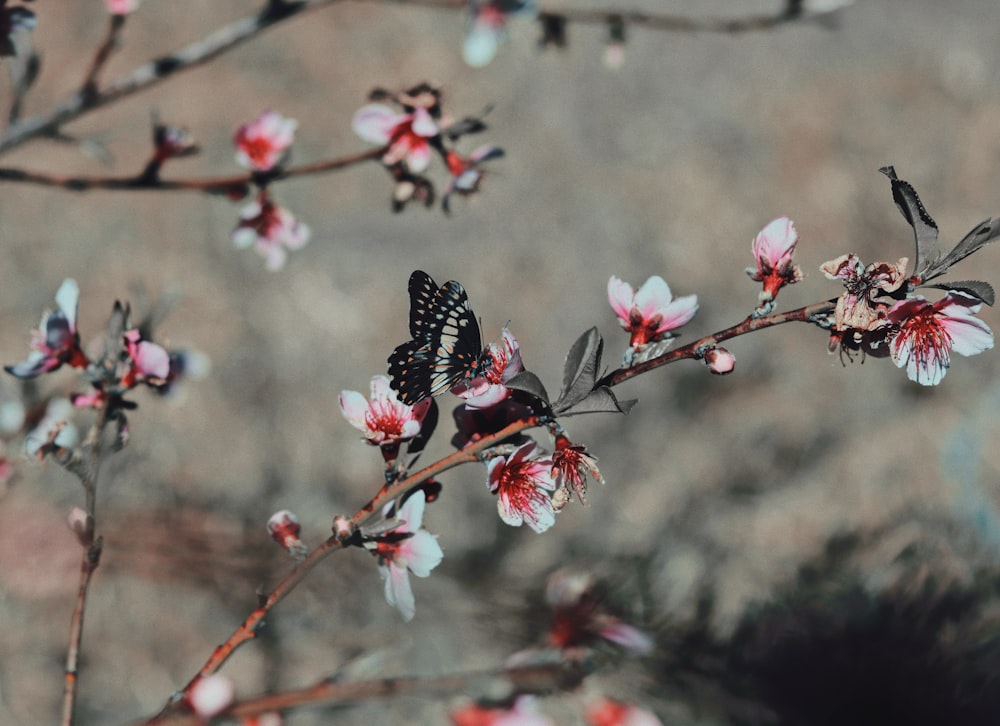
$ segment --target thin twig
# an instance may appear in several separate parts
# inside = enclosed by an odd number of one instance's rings
[[[96,52],[81,88],[81,93],[85,95],[94,95],[97,91],[98,79],[101,72],[117,45],[127,16],[119,14],[111,14],[107,34]]]

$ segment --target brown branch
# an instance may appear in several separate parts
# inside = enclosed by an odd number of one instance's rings
[[[98,77],[114,49],[117,47],[121,33],[126,21],[126,15],[112,14],[110,17],[107,35],[94,56],[81,88],[80,93],[86,96],[95,94],[97,90]]]
[[[467,692],[481,683],[484,689],[499,680],[507,681],[510,692],[539,694],[570,690],[577,687],[591,669],[585,664],[572,664],[560,662],[542,665],[506,668],[433,677],[402,677],[350,682],[326,680],[307,688],[265,695],[236,702],[217,717],[220,722],[249,718],[271,712],[309,705],[338,704],[417,693],[423,695],[448,695]],[[203,726],[206,722],[193,714],[165,714],[140,723],[146,726]]]
[[[281,170],[272,174],[262,174],[247,173],[225,177],[168,180],[144,172],[137,175],[120,177],[106,176],[68,176],[36,172],[10,167],[0,167],[0,181],[31,184],[81,192],[100,189],[126,191],[188,191],[213,194],[233,194],[242,196],[246,194],[251,185],[294,177],[314,175],[336,171],[365,162],[380,159],[386,151],[381,147],[347,156],[305,164]]]

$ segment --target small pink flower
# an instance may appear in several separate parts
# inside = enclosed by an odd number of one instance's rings
[[[398,610],[407,622],[415,615],[415,602],[408,576],[410,572],[419,577],[427,577],[443,558],[443,552],[435,537],[421,527],[425,503],[424,490],[417,490],[403,504],[394,517],[403,523],[375,541],[374,552],[380,560],[379,571],[385,583],[385,595],[387,602]]]
[[[633,705],[602,697],[588,705],[586,712],[586,719],[590,726],[662,726],[662,721],[651,712]]]
[[[505,706],[470,704],[450,712],[449,717],[454,726],[554,726],[554,722],[538,712],[536,698],[529,695],[522,695],[517,697],[511,705]]]
[[[438,136],[440,131],[436,123],[426,107],[415,107],[411,113],[397,113],[391,108],[382,104],[369,104],[358,110],[353,119],[352,125],[355,132],[363,139],[372,143],[389,146],[382,158],[384,164],[391,166],[405,161],[410,172],[418,174],[427,168],[431,159],[431,147],[430,140]]]
[[[265,111],[256,120],[240,127],[233,138],[237,149],[236,159],[239,164],[254,171],[264,172],[269,171],[279,164],[294,140],[294,134],[297,127],[297,121],[283,116],[275,111]]]
[[[126,15],[136,10],[140,4],[140,0],[105,0],[105,4],[109,13],[113,15]]]
[[[59,310],[45,313],[37,330],[33,331],[30,345],[33,350],[25,361],[11,366],[5,366],[5,370],[13,376],[25,379],[58,369],[63,363],[78,368],[86,368],[88,361],[80,346],[79,334],[76,327],[79,293],[78,284],[72,279],[66,279],[60,287],[55,297]]]
[[[499,456],[490,459],[487,466],[488,485],[491,492],[498,495],[498,510],[502,521],[511,526],[521,526],[524,522],[537,533],[543,533],[555,523],[555,511],[550,492],[554,491],[557,485],[552,475],[553,462],[551,458],[539,456],[537,444],[529,441],[516,449],[509,457]]]
[[[794,253],[798,238],[793,222],[784,216],[769,222],[753,240],[752,248],[757,268],[748,268],[747,273],[753,280],[764,283],[759,298],[759,309],[761,316],[773,309],[773,301],[781,287],[801,281],[803,275],[800,268],[792,263]]]
[[[631,333],[630,346],[636,348],[668,337],[671,331],[684,325],[693,318],[698,309],[697,296],[691,295],[673,299],[668,284],[659,276],[652,276],[635,292],[630,284],[612,275],[608,284],[609,301],[623,328]]]
[[[975,355],[994,347],[994,336],[987,324],[974,317],[982,305],[978,299],[960,292],[952,291],[932,304],[920,296],[897,302],[889,311],[888,319],[900,328],[890,344],[890,354],[897,367],[905,367],[909,379],[926,386],[937,385],[943,378],[950,364],[951,350],[965,356]]]
[[[345,419],[353,426],[364,433],[368,443],[374,445],[396,444],[413,438],[419,434],[425,416],[430,407],[432,399],[424,399],[413,406],[409,406],[399,401],[397,392],[391,388],[388,376],[383,375],[372,376],[370,388],[372,394],[369,403],[360,392],[353,391],[342,391],[339,397],[340,408]]]
[[[124,332],[126,349],[132,361],[131,372],[123,380],[123,386],[131,387],[140,381],[156,385],[165,383],[170,373],[170,356],[164,348],[154,343],[141,340],[141,334],[138,328]]]
[[[503,340],[501,344],[490,343],[486,350],[489,361],[485,367],[482,375],[453,387],[450,392],[466,400],[465,405],[471,409],[485,409],[495,405],[509,397],[510,393],[504,384],[524,370],[518,342],[506,327],[503,331]]]
[[[249,203],[240,211],[240,221],[231,236],[234,245],[241,249],[254,245],[257,252],[266,259],[266,267],[271,270],[280,270],[287,260],[287,250],[298,250],[308,242],[311,233],[309,227],[295,218],[290,211],[272,202],[266,190],[262,190],[257,200]]]
[[[493,159],[502,157],[504,153],[503,149],[495,146],[481,146],[475,150],[467,157],[462,157],[452,151],[446,151],[446,161],[451,177],[448,185],[442,197],[442,206],[445,212],[450,212],[450,196],[455,193],[465,196],[477,192],[485,171],[479,168],[480,163]]]

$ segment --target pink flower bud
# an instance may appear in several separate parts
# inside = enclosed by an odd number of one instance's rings
[[[79,507],[73,507],[70,512],[67,518],[67,525],[76,535],[81,544],[85,546],[88,545],[87,528],[89,517],[86,511]]]
[[[735,366],[735,358],[731,352],[724,348],[719,347],[712,348],[705,353],[704,359],[711,373],[719,375],[731,373]]]
[[[299,539],[300,527],[297,517],[290,510],[281,510],[272,515],[268,522],[267,527],[269,533],[274,540],[297,559],[304,557],[307,551],[305,544]]]

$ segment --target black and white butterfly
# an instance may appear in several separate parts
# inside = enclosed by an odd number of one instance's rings
[[[412,340],[397,347],[388,359],[388,370],[392,387],[404,404],[413,405],[423,399],[437,395],[462,382],[482,374],[485,364],[485,358],[479,325],[473,313],[465,290],[459,282],[452,280],[439,287],[427,273],[417,269],[409,278],[410,310],[409,328]]]

